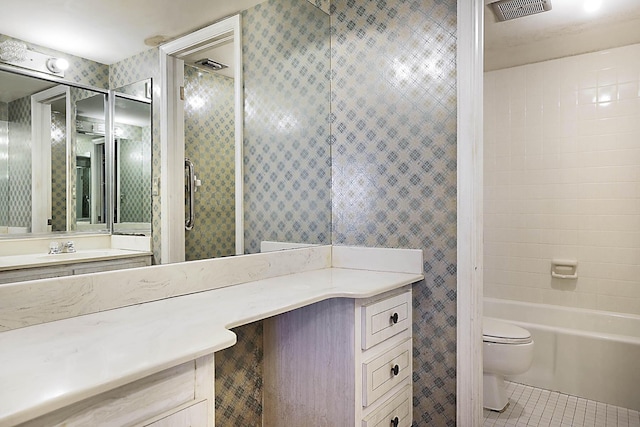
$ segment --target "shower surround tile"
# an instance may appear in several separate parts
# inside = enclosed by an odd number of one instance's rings
[[[640,185],[640,146],[637,141],[640,134],[640,44],[485,73],[484,206],[485,231],[484,290],[486,296],[523,301],[634,314],[640,314],[640,204],[638,200]],[[553,279],[550,274],[551,262],[553,258],[578,260],[578,280]]]
[[[370,1],[338,0],[332,2],[332,161],[333,244],[424,249],[425,280],[414,286],[413,317],[414,344],[413,353],[413,397],[414,425],[454,426],[456,419],[456,74],[456,1]]]

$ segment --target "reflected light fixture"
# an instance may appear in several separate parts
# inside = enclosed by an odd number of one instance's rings
[[[49,58],[46,62],[46,66],[48,70],[55,74],[60,73],[66,71],[69,67],[69,63],[66,59],[62,58]]]
[[[69,68],[69,63],[66,59],[54,57],[29,49],[25,43],[15,40],[5,40],[0,45],[0,62],[2,62],[27,69],[54,75],[60,77],[64,77],[64,71]]]

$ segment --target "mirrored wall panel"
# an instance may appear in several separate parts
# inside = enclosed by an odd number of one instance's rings
[[[114,150],[115,154],[114,205],[114,233],[141,234],[149,234],[151,230],[151,188],[152,134],[151,103],[151,81],[147,80],[118,89],[114,94],[115,103],[114,116]]]
[[[8,72],[0,70],[0,237],[33,233],[68,232],[79,230],[108,231],[105,213],[105,195],[107,190],[105,180],[105,116],[106,94]]]

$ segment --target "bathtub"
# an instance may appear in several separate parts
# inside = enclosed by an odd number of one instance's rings
[[[511,381],[560,392],[640,411],[640,316],[593,310],[569,308],[560,306],[522,302],[490,298],[484,298],[484,316],[505,320],[529,330],[535,343],[532,368],[524,374],[506,378]]]

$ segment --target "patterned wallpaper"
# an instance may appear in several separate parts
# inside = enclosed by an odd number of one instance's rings
[[[269,240],[326,244],[330,242],[331,206],[331,193],[329,127],[327,120],[330,112],[330,72],[329,17],[310,3],[293,0],[269,0],[243,13],[243,48],[245,95],[244,158],[245,210],[245,253],[258,253],[260,241]]]
[[[357,2],[352,0],[333,0],[332,5],[332,159],[333,243],[339,245],[420,248],[424,250],[424,281],[414,287],[413,313],[414,347],[414,425],[454,426],[456,418],[456,70],[456,2],[452,0],[396,0]]]
[[[8,224],[8,165],[9,151],[8,153],[9,146],[8,123],[6,120],[6,115],[2,116],[2,105],[7,103],[0,103],[0,227],[6,227]]]
[[[66,231],[67,226],[66,222],[67,208],[67,193],[66,195],[67,183],[66,154],[67,149],[66,144],[66,117],[62,113],[56,112],[52,112],[51,119],[51,171],[52,231]]]
[[[144,132],[144,128],[132,126],[126,126],[128,130],[136,130],[135,135],[130,134],[134,132],[127,132],[127,138],[118,139],[119,143],[120,203],[120,222],[150,222],[150,193],[151,189],[150,170],[151,166],[150,162],[151,144],[149,131]],[[117,125],[122,129],[125,126]]]
[[[203,259],[231,255],[235,254],[235,177],[234,80],[216,73],[203,71],[191,66],[185,66],[185,156],[194,163],[196,176],[202,181],[202,185],[195,194],[195,217],[196,224],[193,230],[186,231],[185,244],[185,255],[187,260]]]
[[[308,0],[309,2],[323,11],[328,14],[330,13],[330,1],[328,0]]]
[[[8,107],[9,135],[9,166],[10,176],[8,182],[8,204],[9,208],[8,217],[8,225],[15,227],[31,227],[31,184],[32,180],[31,171],[31,116],[30,97],[24,97],[11,102]],[[21,141],[14,145],[13,141]]]

